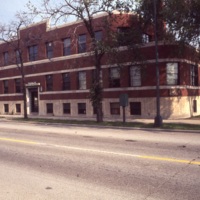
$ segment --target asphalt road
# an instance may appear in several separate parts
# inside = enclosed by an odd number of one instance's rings
[[[150,130],[129,130],[102,128],[93,128],[44,124],[18,123],[1,119],[0,125],[0,200],[200,200],[200,133],[184,132],[169,132]]]

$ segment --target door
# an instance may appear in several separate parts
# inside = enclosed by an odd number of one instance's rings
[[[31,104],[31,112],[37,113],[38,111],[38,90],[36,89],[34,89],[30,91],[30,95],[31,93],[30,97],[31,99],[30,98]]]

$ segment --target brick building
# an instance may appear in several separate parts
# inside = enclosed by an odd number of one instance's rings
[[[89,99],[89,94],[95,67],[90,47],[91,41],[82,21],[78,21],[57,27],[52,27],[45,21],[20,30],[20,40],[23,44],[23,56],[27,96],[27,106],[29,115],[39,115],[43,116],[47,115],[60,116],[68,118],[95,118],[95,112]],[[109,53],[105,54],[102,60],[101,74],[102,78],[103,96],[102,106],[104,119],[118,119],[122,118],[122,108],[119,103],[119,98],[121,94],[128,94],[128,105],[125,111],[128,119],[141,118],[154,118],[156,114],[156,87],[155,44],[151,31],[147,31],[141,34],[144,42],[139,48],[140,53],[145,60],[132,62],[135,52],[123,45],[118,48],[120,64],[120,72],[119,74],[118,63],[114,63],[114,60],[108,63],[109,57]],[[160,71],[160,96],[161,116],[164,118],[182,118],[199,115],[200,94],[198,65],[194,57],[195,53],[194,49],[187,46],[179,56],[176,44],[171,44],[160,41],[158,45],[159,58],[158,63]],[[0,43],[0,114],[23,114],[23,96],[21,84],[21,75],[16,63],[18,60],[18,52],[6,43]],[[102,23],[107,15],[99,15],[94,19],[95,25],[95,36],[96,40],[103,41],[107,33]],[[116,20],[111,24],[114,31],[123,31],[129,28],[129,17],[125,16],[125,18]],[[27,37],[33,38],[27,42]]]

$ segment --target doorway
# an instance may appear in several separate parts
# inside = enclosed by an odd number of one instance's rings
[[[38,106],[38,88],[33,88],[35,89],[29,89],[30,95],[30,105],[31,111],[30,109],[31,113],[38,113],[38,109],[39,111]]]

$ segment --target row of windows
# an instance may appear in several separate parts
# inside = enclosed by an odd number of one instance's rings
[[[20,115],[21,111],[21,104],[15,104],[15,108],[17,114],[18,112]],[[9,113],[9,105],[8,104],[4,104],[4,113]]]
[[[141,115],[141,102],[130,102],[130,114],[133,115]],[[112,102],[114,103],[110,103],[110,114],[113,115],[120,115],[120,106],[119,102]],[[78,103],[77,106],[78,110],[78,114],[82,114],[86,115],[86,103]],[[63,103],[63,114],[71,114],[71,104],[69,103]],[[46,110],[47,114],[53,114],[53,103],[47,103],[46,106]],[[96,109],[93,109],[93,114],[96,114]]]
[[[178,63],[167,63],[166,68],[166,81],[167,85],[178,85],[179,83],[179,72]],[[141,86],[142,84],[142,79],[141,68],[137,66],[131,66],[129,70],[129,74],[130,86],[132,87]],[[112,67],[114,68],[110,68],[109,81],[109,87],[111,88],[116,87],[120,87],[121,77],[120,69],[116,67]],[[87,84],[86,71],[81,71],[79,72],[78,73],[78,89],[81,90],[87,89]],[[190,84],[193,86],[198,86],[198,67],[193,65],[191,65],[190,72]],[[62,76],[62,90],[70,90],[71,88],[71,82],[70,73],[63,73]],[[46,91],[53,91],[53,75],[46,75]],[[18,93],[22,92],[21,87],[21,79],[15,79],[15,89],[16,93]],[[3,83],[4,90],[3,90],[5,94],[9,92],[8,84],[8,80],[4,80]],[[93,80],[94,78],[94,72],[96,71],[93,71]],[[101,83],[102,81],[102,72],[101,74]]]
[[[87,39],[86,34],[83,34],[78,36],[78,53],[83,53],[87,51]],[[69,37],[62,40],[63,46],[63,56],[66,56],[71,55],[72,51],[71,49],[72,47],[72,42],[70,37]],[[33,45],[28,47],[28,57],[29,61],[34,61],[38,60],[38,54],[39,56],[38,49],[38,45]],[[46,45],[46,58],[50,59],[54,57],[54,43],[52,42],[48,42],[44,45]],[[10,63],[9,55],[8,51],[7,51],[3,53],[4,65],[9,65]],[[96,31],[95,34],[95,40],[97,41],[101,41],[102,39],[102,31]],[[19,50],[17,50],[15,51],[16,63],[20,63],[20,55]]]

